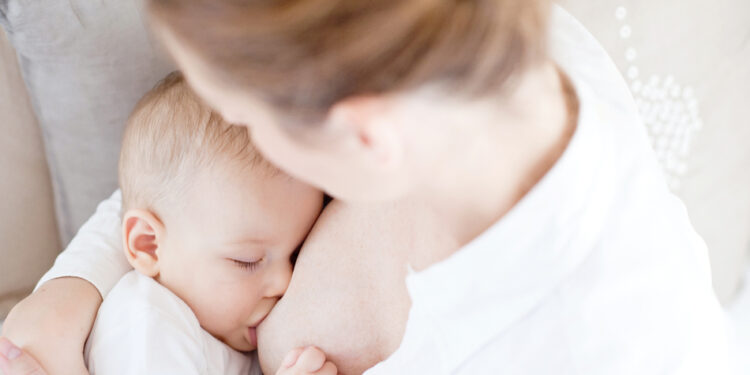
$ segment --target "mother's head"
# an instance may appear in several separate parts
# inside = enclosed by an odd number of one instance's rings
[[[511,88],[513,79],[545,59],[546,17],[549,5],[543,0],[148,0],[148,7],[157,32],[197,93],[229,121],[249,126],[258,149],[280,168],[343,199],[394,199],[429,183],[429,176],[451,157],[448,145],[460,132],[471,133],[475,122],[488,120],[477,107],[496,105]]]

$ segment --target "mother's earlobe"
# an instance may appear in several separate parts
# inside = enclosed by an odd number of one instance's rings
[[[342,129],[349,133],[351,143],[356,145],[356,152],[373,161],[378,168],[385,169],[390,169],[401,163],[403,140],[399,138],[400,133],[394,124],[390,122],[388,97],[374,95],[376,96],[363,96],[346,99],[335,104],[330,110],[328,123],[334,128]]]

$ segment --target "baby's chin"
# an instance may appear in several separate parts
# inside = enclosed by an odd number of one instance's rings
[[[249,332],[246,332],[247,328],[239,329],[235,332],[230,335],[222,336],[212,333],[212,335],[230,347],[234,350],[240,352],[249,352],[253,351],[257,349],[257,345],[250,342]]]
[[[257,349],[256,346],[252,345],[244,340],[243,341],[245,342],[237,343],[227,343],[231,348],[239,352],[249,352],[253,351]]]

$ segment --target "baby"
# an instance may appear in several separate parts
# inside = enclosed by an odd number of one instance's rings
[[[85,348],[87,364],[92,375],[129,374],[260,374],[256,355],[247,353],[257,349],[256,329],[284,293],[291,277],[293,258],[322,209],[323,196],[321,192],[286,175],[269,164],[253,148],[246,128],[227,124],[194,96],[179,73],[172,73],[141,99],[128,121],[120,156],[119,175],[123,201],[122,232],[125,255],[135,270],[125,275],[105,298]],[[336,369],[317,348],[302,348],[291,352],[278,374],[336,374]]]

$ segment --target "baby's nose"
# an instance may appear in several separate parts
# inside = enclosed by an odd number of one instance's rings
[[[273,269],[269,278],[267,286],[266,297],[281,297],[286,291],[289,285],[291,279],[292,271],[291,263],[285,262],[288,263],[279,265]]]

